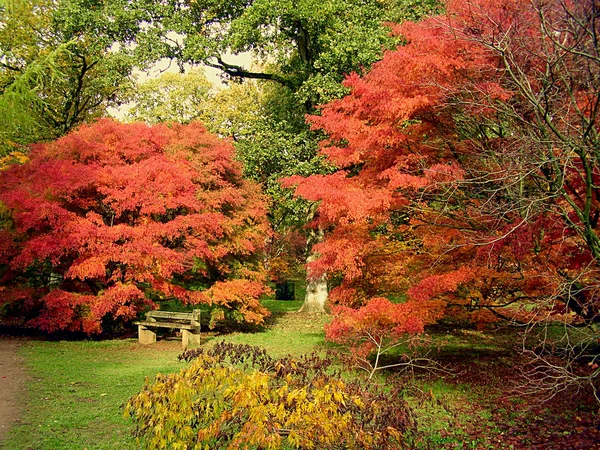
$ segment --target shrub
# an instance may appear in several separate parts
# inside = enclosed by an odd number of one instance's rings
[[[371,379],[377,370],[402,367],[412,369],[417,368],[434,371],[446,369],[420,352],[428,337],[424,333],[424,326],[434,321],[435,315],[426,306],[418,310],[410,303],[394,303],[384,298],[374,298],[362,307],[355,309],[339,305],[332,308],[333,320],[325,328],[327,340],[348,347],[351,356],[347,360],[352,364],[367,371]],[[399,361],[382,362],[384,357],[397,347],[404,347],[404,353]]]
[[[185,359],[193,358],[192,365],[178,374],[158,375],[153,383],[148,382],[140,393],[130,399],[125,408],[126,416],[132,417],[136,425],[135,433],[147,449],[177,449],[181,448],[216,449],[236,449],[240,448],[263,449],[295,448],[318,449],[395,449],[408,448],[407,438],[417,430],[406,402],[397,395],[384,394],[372,386],[366,387],[357,382],[345,382],[332,368],[332,359],[311,355],[296,359],[289,357],[273,360],[265,351],[255,347],[220,343],[211,351],[201,349],[181,356]]]

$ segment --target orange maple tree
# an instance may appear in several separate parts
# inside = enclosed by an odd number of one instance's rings
[[[581,321],[600,321],[600,244],[597,228],[600,215],[600,143],[597,119],[600,103],[600,60],[595,42],[597,7],[593,1],[532,1],[452,0],[447,3],[447,14],[417,23],[406,23],[396,28],[406,43],[388,54],[365,76],[352,75],[345,81],[352,94],[323,107],[320,115],[309,118],[313,126],[329,133],[320,150],[339,170],[333,174],[290,178],[285,183],[296,186],[296,194],[320,204],[314,226],[329,230],[324,241],[315,248],[321,257],[308,267],[314,275],[326,273],[336,286],[331,292],[331,301],[356,308],[380,297],[405,297],[403,309],[410,318],[449,317],[484,324],[503,316],[525,320],[568,314]]]
[[[155,307],[158,300],[176,298],[187,304],[207,303],[216,307],[217,315],[251,323],[261,323],[267,312],[257,300],[267,290],[261,256],[269,232],[265,202],[257,186],[242,179],[240,165],[233,159],[233,148],[229,143],[210,134],[199,123],[149,126],[139,123],[125,125],[106,119],[80,129],[54,142],[33,146],[28,163],[14,166],[0,173],[0,201],[5,205],[7,217],[0,232],[0,300],[5,322],[19,323],[49,331],[68,330],[99,333],[104,321],[129,321],[143,308]]]

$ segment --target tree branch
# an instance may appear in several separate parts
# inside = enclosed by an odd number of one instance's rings
[[[236,78],[244,78],[268,80],[277,82],[289,88],[295,88],[295,85],[287,79],[279,75],[269,73],[249,71],[240,66],[227,63],[219,56],[216,57],[217,62],[212,64],[209,60],[204,62],[207,66],[215,68],[227,74],[228,76]]]

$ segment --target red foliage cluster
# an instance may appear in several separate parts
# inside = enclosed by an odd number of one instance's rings
[[[324,106],[321,115],[310,118],[313,127],[329,133],[320,150],[339,170],[333,174],[287,179],[288,186],[296,185],[296,194],[320,204],[314,225],[328,231],[325,240],[314,248],[321,256],[309,268],[316,274],[327,273],[336,286],[331,293],[331,301],[351,306],[368,305],[357,311],[339,310],[334,329],[349,321],[363,320],[369,304],[399,290],[409,297],[400,307],[408,320],[438,308],[430,317],[451,316],[486,323],[505,306],[511,305],[506,315],[526,319],[531,308],[516,308],[524,302],[552,306],[561,301],[564,309],[598,319],[600,241],[596,230],[600,208],[600,159],[598,153],[597,104],[600,72],[597,58],[585,58],[593,34],[585,33],[589,2],[532,2],[479,0],[455,0],[448,3],[446,16],[432,18],[416,24],[406,23],[396,29],[407,42],[384,57],[366,76],[352,75],[345,81],[352,94]]]
[[[387,345],[393,345],[394,341],[408,335],[423,333],[425,325],[433,323],[438,319],[437,305],[430,303],[423,309],[417,312],[408,303],[393,303],[384,298],[377,297],[370,300],[366,305],[356,309],[344,306],[335,306],[332,311],[334,318],[332,322],[326,326],[326,340],[350,346],[358,356],[365,358],[378,346],[383,347]]]
[[[54,142],[34,146],[27,164],[13,166],[0,174],[0,199],[9,213],[9,224],[0,231],[0,282],[6,289],[0,291],[0,299],[9,318],[49,331],[80,330],[90,334],[100,332],[102,319],[131,320],[142,308],[155,305],[152,300],[176,297],[187,303],[209,303],[236,311],[249,323],[260,323],[267,312],[258,304],[258,297],[266,290],[260,256],[269,232],[265,203],[257,187],[243,180],[230,144],[210,134],[199,124],[148,127],[144,124],[122,124],[109,120],[101,120]]]

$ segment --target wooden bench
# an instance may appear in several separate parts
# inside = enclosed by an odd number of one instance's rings
[[[182,337],[182,345],[184,350],[190,347],[200,345],[200,310],[197,309],[190,313],[162,311],[151,311],[146,314],[146,321],[133,322],[138,326],[138,335],[140,344],[152,344],[156,342],[156,334],[153,328],[163,328],[180,329]]]

